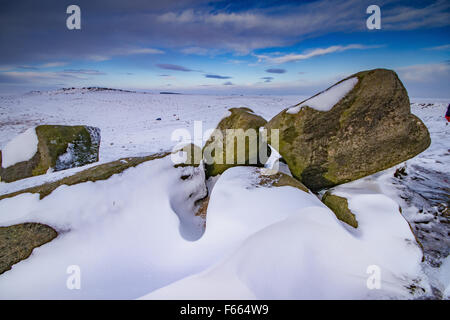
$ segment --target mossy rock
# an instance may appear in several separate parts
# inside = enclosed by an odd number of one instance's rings
[[[34,248],[38,247],[52,240],[57,236],[57,232],[52,228],[46,225],[38,223],[25,223],[4,227],[0,227],[0,274],[10,270],[13,265],[29,257],[31,254]]]
[[[326,192],[322,198],[322,202],[333,211],[337,218],[342,221],[355,228],[359,227],[355,216],[348,207],[348,202],[346,198],[337,196],[330,193],[331,192]]]
[[[288,186],[296,188],[303,191],[307,193],[309,192],[308,188],[296,179],[284,173],[280,172],[273,174],[269,175],[265,175],[260,172],[259,183],[259,185],[269,187],[277,187]]]
[[[259,132],[259,128],[264,126],[268,121],[253,113],[252,109],[246,108],[229,108],[231,114],[220,121],[216,130],[224,139],[216,139],[213,134],[211,138],[207,141],[202,151],[205,163],[206,173],[206,177],[215,176],[222,173],[229,168],[236,166],[264,166],[267,159],[260,158],[259,148],[263,147],[268,159],[270,155],[270,149],[265,140]],[[222,163],[217,163],[220,161],[213,161],[214,158],[217,159],[216,152],[220,152],[222,156]],[[227,152],[227,150],[233,150],[233,152]],[[235,129],[230,132],[229,129]],[[241,158],[237,157],[241,154]]]
[[[202,160],[202,149],[198,146],[192,143],[183,146],[174,151],[173,150],[173,154],[178,154],[176,155],[180,157],[180,159],[175,159],[181,161],[176,161],[174,166],[177,167],[191,166],[198,167],[200,163]],[[184,161],[183,162],[181,158],[182,156],[181,152],[184,152],[186,157]]]
[[[431,143],[429,132],[422,121],[410,112],[410,104],[407,92],[394,70],[376,69],[355,74],[341,81],[355,77],[359,78],[357,84],[329,111],[319,111],[307,106],[302,107],[298,113],[292,114],[284,110],[267,123],[266,129],[278,129],[280,137],[278,151],[286,161],[293,175],[313,191],[319,190],[358,179],[396,165],[413,157],[425,150]]]
[[[94,127],[82,126],[40,125],[35,128],[38,141],[37,152],[30,160],[20,162],[6,168],[0,167],[0,176],[2,181],[10,182],[29,177],[44,174],[50,169],[57,171],[85,165],[98,161],[99,157],[100,139],[100,129]]]

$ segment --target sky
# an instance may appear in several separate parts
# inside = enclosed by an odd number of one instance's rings
[[[213,1],[191,0],[178,1],[70,0],[22,0],[12,1],[0,0],[0,93],[21,92],[33,90],[50,90],[65,87],[84,87],[95,86],[154,92],[166,91],[199,94],[226,94],[311,95],[325,89],[337,81],[359,71],[377,68],[388,68],[396,71],[412,98],[450,98],[450,0],[421,1],[347,0],[263,1]],[[69,30],[66,25],[68,5],[79,5],[81,12],[81,29]],[[367,6],[377,4],[381,11],[381,29],[368,30],[366,21],[371,15],[366,12]]]

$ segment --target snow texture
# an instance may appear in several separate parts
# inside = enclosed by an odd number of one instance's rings
[[[41,222],[54,227],[59,233],[56,239],[34,250],[31,256],[0,276],[0,299],[49,298],[65,299],[200,298],[264,299],[331,298],[355,299],[374,298],[417,298],[430,295],[431,287],[449,299],[450,264],[448,257],[437,267],[421,262],[422,254],[404,217],[413,225],[432,215],[449,183],[444,173],[450,172],[449,128],[443,115],[449,101],[420,101],[412,103],[412,111],[421,118],[430,130],[432,144],[426,151],[406,162],[409,176],[417,174],[416,166],[426,169],[418,181],[431,181],[416,191],[423,195],[439,194],[422,214],[417,203],[404,201],[406,179],[399,181],[393,178],[396,167],[336,188],[332,192],[347,197],[359,223],[356,230],[344,224],[313,194],[291,187],[263,187],[258,184],[259,169],[244,167],[233,168],[205,182],[202,168],[183,167],[175,168],[169,157],[148,162],[115,175],[107,180],[60,187],[42,200],[35,194],[24,194],[0,201],[0,227],[23,222]],[[193,121],[202,120],[204,131],[217,125],[225,111],[232,107],[248,107],[268,120],[288,105],[292,105],[300,97],[262,97],[170,95],[118,92],[85,92],[75,88],[69,92],[42,92],[16,96],[0,96],[1,146],[25,129],[49,121],[60,124],[84,124],[99,127],[102,131],[100,163],[130,156],[137,156],[171,149],[178,142],[169,140],[174,129],[184,128],[193,133]],[[65,177],[98,164],[55,172],[10,183],[0,183],[0,195]],[[81,290],[70,290],[66,287],[67,267],[77,264],[81,269]],[[369,291],[367,267],[377,265],[381,271],[381,289]],[[210,198],[206,221],[194,215],[198,200],[206,196],[208,188]],[[428,224],[440,225],[434,217]],[[270,164],[278,162],[275,154]],[[431,171],[440,175],[426,175]]]
[[[38,138],[34,127],[28,129],[11,140],[2,150],[2,167],[5,168],[15,165],[17,163],[30,160],[36,153],[38,148]]]
[[[323,92],[305,101],[299,105],[288,109],[286,112],[290,114],[295,114],[299,112],[303,106],[307,106],[316,110],[321,111],[328,111],[332,109],[347,93],[351,91],[358,82],[358,78],[354,77],[341,82],[337,84]]]
[[[376,298],[405,298],[413,296],[408,287],[412,282],[427,288],[420,265],[422,254],[407,223],[398,211],[398,205],[386,196],[377,194],[362,194],[350,199],[350,204],[360,224],[356,231],[337,220],[333,213],[314,196],[290,187],[271,188],[251,188],[253,168],[238,167],[227,170],[215,185],[208,210],[206,237],[212,233],[223,233],[223,241],[241,240],[237,250],[216,265],[200,273],[174,283],[143,297],[145,299],[353,299]],[[367,287],[368,266],[378,266],[382,271],[380,290],[372,290]]]

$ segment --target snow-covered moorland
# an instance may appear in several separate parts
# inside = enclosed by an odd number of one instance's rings
[[[443,117],[448,101],[413,101],[412,112],[422,119],[430,131],[432,143],[428,150],[403,164],[368,177],[334,188],[334,194],[346,196],[360,226],[354,229],[343,223],[315,195],[290,186],[270,187],[261,183],[260,169],[240,167],[229,169],[213,184],[205,185],[203,171],[199,168],[173,166],[170,157],[149,161],[104,180],[60,187],[42,200],[35,194],[28,193],[0,201],[0,227],[26,222],[39,222],[54,227],[59,233],[56,239],[34,250],[31,256],[0,276],[0,298],[53,298],[74,299],[83,298],[256,299],[342,298],[346,299],[450,297],[450,268],[448,234],[448,203],[450,162],[449,127]],[[214,128],[230,107],[248,107],[268,120],[285,108],[302,101],[302,97],[165,95],[111,91],[74,90],[37,92],[24,95],[0,97],[0,150],[18,134],[38,124],[81,124],[99,127],[102,133],[99,162],[113,161],[123,157],[146,155],[170,149],[177,143],[170,138],[173,130],[181,128],[193,129],[194,121],[203,121],[203,129]],[[0,195],[57,179],[92,166],[85,166],[8,183],[0,183]],[[68,266],[79,265],[81,272],[81,290],[69,290],[66,285]],[[211,193],[205,221],[194,215],[197,201],[207,195],[207,186]],[[369,284],[374,266],[380,270],[380,286],[375,288]],[[422,242],[424,253],[416,241],[416,237]]]

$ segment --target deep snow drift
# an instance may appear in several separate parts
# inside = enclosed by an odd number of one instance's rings
[[[198,168],[174,168],[169,157],[148,162],[105,180],[60,187],[41,201],[37,195],[25,194],[0,201],[0,227],[23,222],[41,222],[56,228],[60,235],[53,241],[34,250],[31,256],[0,276],[0,298],[208,298],[288,299],[305,298],[394,298],[449,297],[450,265],[448,254],[448,219],[443,213],[448,204],[450,162],[449,128],[443,116],[448,102],[432,103],[418,101],[412,105],[412,111],[422,119],[430,131],[432,143],[429,149],[406,163],[406,176],[394,177],[395,168],[335,188],[334,193],[347,196],[360,226],[356,230],[340,222],[316,195],[291,187],[266,187],[258,184],[259,169],[239,167],[228,170],[216,182],[210,196],[205,229],[203,219],[193,216],[195,201],[207,195],[203,172]],[[70,90],[0,97],[0,148],[19,133],[38,124],[81,124],[97,126],[103,131],[99,162],[106,162],[126,156],[144,155],[170,149],[178,142],[170,140],[172,131],[179,128],[193,129],[193,121],[202,120],[204,130],[215,127],[228,108],[244,106],[269,119],[288,106],[302,101],[301,97],[232,97],[146,94],[142,93]],[[0,183],[0,195],[66,176],[92,165],[56,172],[11,183]],[[70,290],[66,287],[67,267],[78,265],[81,271],[81,290]],[[381,288],[372,290],[367,287],[371,265],[381,269]],[[421,263],[422,253],[403,215],[416,228],[425,248],[425,262]]]

